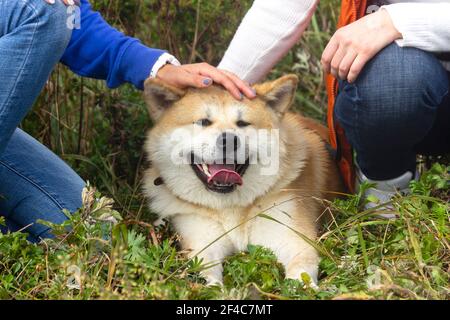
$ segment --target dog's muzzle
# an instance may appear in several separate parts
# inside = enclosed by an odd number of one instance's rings
[[[209,163],[204,161],[193,153],[191,155],[191,166],[199,179],[202,181],[209,190],[220,193],[226,193],[233,192],[237,186],[240,186],[244,183],[242,178],[249,165],[248,156],[243,163],[238,163],[238,159],[240,158],[237,153],[240,149],[241,143],[238,136],[229,132],[224,132],[216,139],[216,147],[219,155],[217,156],[215,161]]]

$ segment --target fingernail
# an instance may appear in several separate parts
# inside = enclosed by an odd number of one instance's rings
[[[211,85],[212,81],[211,79],[207,78],[206,77],[203,81],[203,83],[206,87],[207,86]]]
[[[71,6],[75,5],[74,1],[72,0],[68,0],[69,5]]]
[[[48,0],[46,1],[50,4],[55,4],[55,0]]]
[[[253,97],[256,97],[257,93],[256,95],[256,90],[253,88],[251,88],[252,93]]]

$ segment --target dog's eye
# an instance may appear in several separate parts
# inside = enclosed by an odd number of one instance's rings
[[[195,122],[195,124],[199,125],[203,127],[206,127],[212,125],[212,123],[209,119],[205,118],[203,119],[201,119]]]
[[[237,126],[243,128],[241,127],[246,127],[250,125],[251,124],[247,122],[242,120],[240,120],[236,122],[236,124]]]

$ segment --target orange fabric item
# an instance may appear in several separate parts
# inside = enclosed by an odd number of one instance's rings
[[[336,151],[339,168],[346,186],[350,192],[355,192],[355,172],[353,164],[353,154],[352,149],[346,138],[343,130],[338,123],[335,122],[333,118],[335,101],[337,94],[337,80],[332,75],[328,74],[326,77],[326,84],[328,96],[328,125],[329,129],[331,146]],[[342,0],[341,11],[338,23],[338,28],[345,26],[359,19],[365,15],[367,4],[367,0]]]

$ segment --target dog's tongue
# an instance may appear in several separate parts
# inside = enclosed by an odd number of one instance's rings
[[[233,184],[242,185],[243,182],[241,177],[235,170],[235,165],[219,164],[212,164],[208,166],[208,168],[211,175],[208,179],[208,183],[213,181],[220,184]]]

